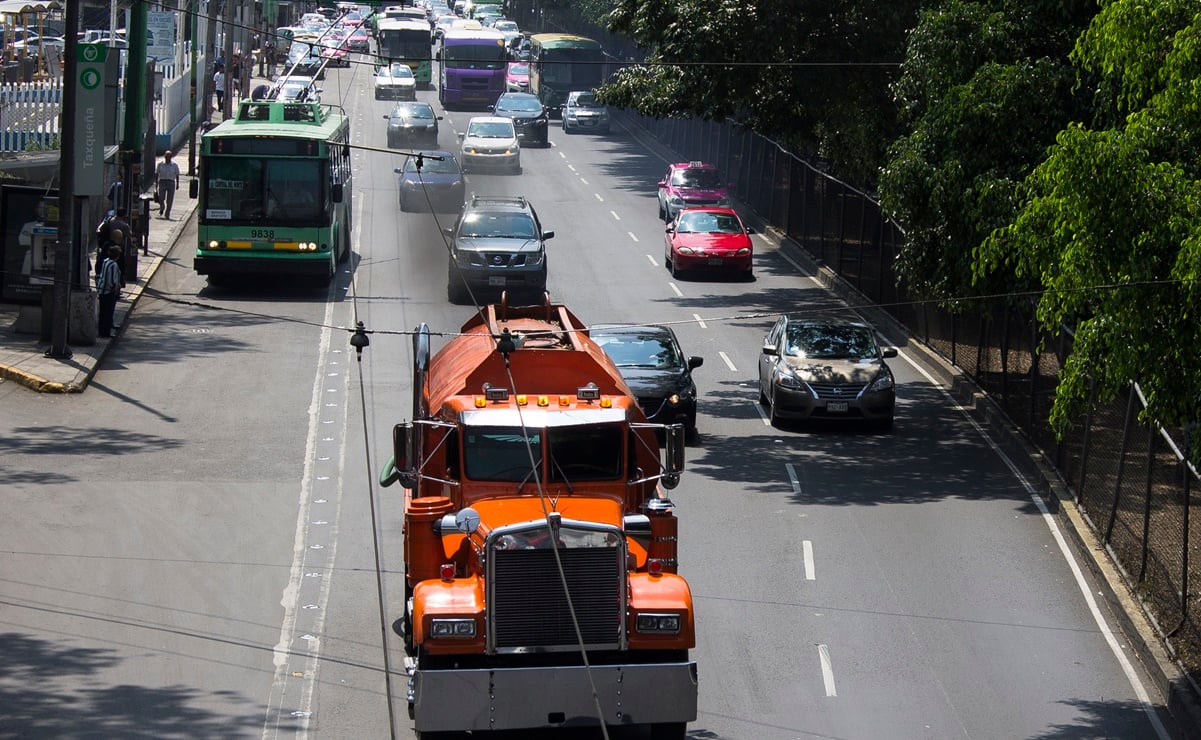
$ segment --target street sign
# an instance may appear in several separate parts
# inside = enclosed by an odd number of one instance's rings
[[[76,77],[74,81],[76,101],[75,131],[75,194],[81,196],[100,196],[104,189],[104,125],[107,117],[104,110],[105,94],[104,79],[105,63],[108,47],[102,43],[80,44],[76,46]]]

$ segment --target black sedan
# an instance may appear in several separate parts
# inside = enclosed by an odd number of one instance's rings
[[[549,112],[536,95],[530,93],[514,92],[506,92],[501,95],[493,108],[493,115],[512,119],[519,143],[523,146],[528,145],[549,146],[548,132],[549,128]]]
[[[465,187],[463,174],[457,159],[450,151],[422,151],[407,157],[404,166],[394,170],[399,176],[399,203],[402,211],[421,211],[458,212],[463,208],[465,197]]]
[[[442,117],[436,115],[431,105],[423,102],[407,101],[397,103],[392,112],[384,117],[388,122],[387,129],[387,144],[389,148],[416,147],[427,149],[436,149],[438,145],[439,121]]]
[[[696,356],[685,356],[672,329],[664,326],[629,326],[599,325],[590,329],[590,337],[597,342],[613,361],[651,422],[665,424],[682,423],[688,439],[696,439],[697,390],[690,372],[703,364],[703,358]]]

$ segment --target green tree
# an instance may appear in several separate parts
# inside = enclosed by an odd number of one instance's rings
[[[1113,398],[1131,379],[1139,382],[1148,400],[1146,416],[1170,425],[1183,425],[1201,418],[1201,365],[1197,360],[1201,337],[1199,281],[1201,270],[1201,17],[1194,0],[1117,0],[1106,4],[1080,38],[1073,55],[1087,78],[1095,79],[1095,125],[1074,124],[1061,132],[1045,160],[1029,176],[1022,191],[1023,207],[1010,226],[999,230],[980,247],[977,271],[981,279],[1009,271],[1045,286],[1037,316],[1047,328],[1075,327],[1075,344],[1061,375],[1051,421],[1063,433],[1086,407],[1092,380],[1102,401]]]
[[[893,89],[907,133],[893,142],[880,177],[880,196],[885,209],[906,229],[906,241],[896,266],[911,295],[950,302],[970,295],[1038,287],[1017,282],[1013,274],[995,273],[973,279],[974,250],[994,230],[1009,224],[1020,205],[1019,187],[1067,123],[1088,113],[1089,102],[1074,92],[1077,77],[1068,55],[1096,7],[1086,0],[1064,3],[1015,3],[1004,0],[946,0],[923,12],[906,45],[903,73]]]
[[[896,115],[888,88],[898,73],[905,32],[916,17],[917,0],[882,3],[865,0],[618,0],[609,17],[609,30],[625,35],[648,52],[643,63],[626,68],[600,91],[605,101],[656,117],[687,116],[716,119],[732,116],[750,128],[799,152],[826,157],[838,173],[859,183],[873,185],[886,145],[896,134]]]

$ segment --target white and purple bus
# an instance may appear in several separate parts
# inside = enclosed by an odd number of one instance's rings
[[[490,108],[505,90],[506,82],[505,78],[508,59],[504,35],[496,30],[484,28],[474,29],[452,28],[446,30],[439,55],[440,65],[439,100],[443,106],[466,106],[482,108]]]

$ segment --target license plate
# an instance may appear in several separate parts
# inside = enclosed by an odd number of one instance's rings
[[[723,263],[723,258],[717,257],[710,257],[707,261],[708,265],[713,266],[721,266]]]
[[[490,287],[504,287],[506,284],[506,278],[503,276],[490,276],[488,283]],[[845,402],[843,405],[845,406]]]
[[[826,405],[826,410],[830,412],[846,412],[848,409],[848,402],[844,401],[828,401]]]

